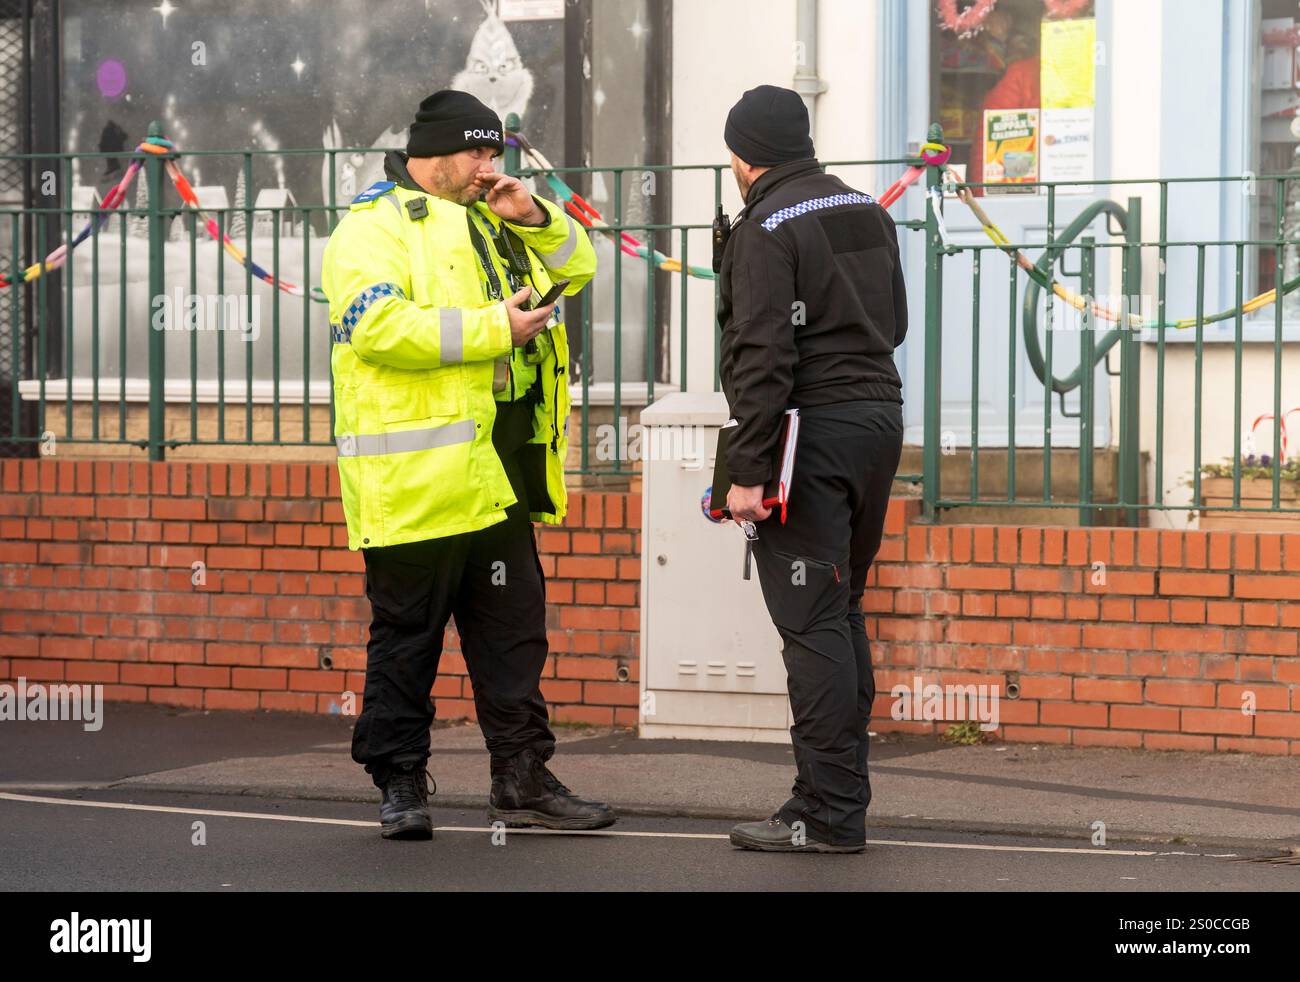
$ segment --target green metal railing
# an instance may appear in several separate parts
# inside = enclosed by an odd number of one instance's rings
[[[504,170],[524,178],[554,175],[569,184],[608,174],[612,192],[613,215],[604,215],[607,230],[617,237],[629,232],[649,241],[665,240],[661,249],[680,261],[683,270],[689,266],[692,254],[706,266],[711,262],[711,242],[707,239],[692,252],[689,242],[690,232],[705,238],[711,230],[712,219],[723,201],[724,174],[730,182],[730,164],[594,166],[556,167],[546,171],[520,166],[520,151],[515,146],[507,146]],[[697,173],[709,175],[713,198],[706,222],[693,223],[631,223],[624,214],[624,191],[630,175],[634,180],[647,174],[673,176]],[[643,264],[646,280],[644,325],[656,326],[656,284],[678,278],[687,285],[694,281],[681,273],[661,271],[653,260],[653,250],[648,249],[644,259],[628,259],[618,247],[613,249],[613,414],[616,421],[623,417],[622,340],[624,336],[622,294],[625,268],[628,262]],[[620,455],[614,459],[611,467],[592,467],[588,437],[591,367],[587,361],[581,374],[581,446],[576,473],[629,474]],[[678,361],[674,388],[688,378],[690,321],[689,288],[679,288],[677,333]],[[887,167],[901,169],[918,162],[916,158],[900,157],[869,160],[822,161],[825,167]],[[580,339],[585,357],[593,351],[589,291],[581,294]],[[656,377],[653,360],[655,345],[646,343],[646,405],[654,402],[656,387],[667,381]],[[719,391],[720,324],[711,315],[707,329],[713,337],[712,391]],[[719,284],[713,279],[711,310],[717,310]],[[507,130],[516,128],[517,116],[506,119]],[[905,479],[919,479],[919,475],[900,475]],[[921,222],[899,224],[920,227]],[[671,186],[662,192],[670,195]]]
[[[947,509],[977,506],[1074,510],[1081,525],[1107,520],[1140,525],[1144,512],[1155,509],[1252,511],[1243,483],[1262,475],[1241,459],[1246,415],[1283,413],[1284,307],[1273,304],[1272,389],[1266,404],[1243,392],[1243,370],[1248,349],[1256,359],[1267,349],[1244,341],[1247,253],[1272,247],[1276,258],[1274,288],[1288,293],[1300,278],[1285,282],[1282,256],[1299,242],[1285,233],[1287,185],[1300,175],[1037,183],[1034,200],[1047,219],[1042,242],[946,241],[941,231],[944,208],[951,219],[963,206],[957,200],[927,197],[923,219],[895,215],[898,225],[923,237],[924,337],[910,339],[909,350],[924,358],[922,391],[904,394],[922,407],[921,470],[898,478],[921,483],[925,516],[937,521]],[[147,199],[119,214],[70,255],[63,270],[52,271],[0,297],[0,342],[9,345],[23,378],[0,380],[0,397],[12,401],[12,432],[0,433],[0,449],[36,454],[51,440],[144,448],[156,460],[177,446],[332,446],[333,408],[325,305],[310,300],[326,235],[347,206],[339,180],[362,161],[376,161],[380,147],[184,152],[181,170],[223,168],[246,189],[245,200],[205,212],[276,279],[291,277],[309,292],[302,299],[268,287],[208,238],[190,211],[164,198],[169,182],[159,156],[139,153],[32,154],[15,157],[58,175],[59,200],[46,207],[0,209],[0,242],[9,243],[9,279],[68,239],[96,212],[69,199],[76,167],[142,158]],[[577,370],[574,473],[624,476],[634,471],[618,439],[611,458],[594,459],[596,385],[606,389],[614,426],[629,407],[623,343],[635,331],[644,338],[644,398],[647,404],[689,376],[693,301],[705,290],[716,308],[717,285],[658,268],[650,250],[644,258],[609,252],[612,272],[565,305]],[[707,266],[709,222],[722,199],[727,164],[564,167],[547,172],[578,185],[602,179],[611,192],[610,235],[633,234],[682,262]],[[1276,188],[1275,237],[1237,240],[1175,241],[1168,238],[1171,193],[1184,185],[1222,186],[1252,180]],[[1117,273],[1123,298],[1141,294],[1143,262],[1156,260],[1155,325],[1145,339],[1135,329],[1118,327],[1100,333],[1088,317],[1077,336],[1079,365],[1063,378],[1055,376],[1057,282],[1092,298],[1108,272]],[[1191,497],[1189,503],[1166,502],[1168,307],[1193,308]],[[1201,505],[1206,344],[1231,339],[1233,444],[1223,475],[1233,479],[1229,505],[1209,509]],[[969,488],[966,494],[944,493],[943,472],[959,458],[944,437],[945,341],[966,333],[970,352]],[[981,347],[1006,342],[1006,494],[986,494],[980,479],[990,472],[982,459],[980,406],[997,383],[982,363]],[[1024,416],[1015,380],[1022,364],[1028,364],[1043,391],[1041,494],[1018,493],[1016,420]],[[660,195],[701,176],[712,184],[713,209],[699,223],[673,223],[651,201],[636,221],[626,214],[625,191],[653,174]],[[1119,475],[1115,493],[1098,500],[1094,468],[1098,393],[1094,367],[1103,364],[1118,383],[1117,436],[1110,442]],[[319,168],[324,190],[321,204],[256,204],[251,198],[258,175],[269,167]],[[198,309],[186,313],[178,331],[149,329],[153,305],[178,289],[190,297],[216,295],[216,328],[198,331]],[[1229,250],[1235,271],[1235,308],[1206,316],[1211,250]],[[594,292],[608,288],[612,300],[610,378],[595,378]],[[1053,422],[1077,425],[1078,495],[1061,494]],[[1184,255],[1196,261],[1195,293],[1169,297],[1170,265]],[[1264,511],[1289,511],[1291,472],[1269,464],[1271,498]],[[1143,238],[1142,199],[1131,192],[1144,189],[1159,197],[1158,236]],[[913,157],[825,162],[828,168],[875,167],[893,171],[921,162]],[[236,338],[262,305],[270,304],[270,329],[257,342]],[[704,328],[712,337],[713,371],[703,378],[698,366],[691,382],[719,387],[717,365],[720,336],[715,317]],[[1145,344],[1154,354],[1155,393],[1143,402],[1141,356]],[[1007,313],[1004,325],[988,317],[990,281],[994,289],[1003,289]],[[1059,223],[1062,194],[1088,191],[1073,219]],[[624,310],[632,275],[644,281],[644,306],[638,312]],[[505,169],[522,177],[545,177],[523,166],[515,147],[507,148]],[[1154,489],[1143,501],[1144,452],[1154,454]],[[945,281],[968,303],[952,313],[945,312]],[[1206,325],[1231,321],[1232,339],[1206,337]],[[941,188],[943,167],[926,166],[922,184]],[[1141,442],[1144,413],[1155,418],[1153,448]],[[1281,428],[1274,427],[1270,457],[1276,463],[1283,453]],[[1007,255],[1021,250],[1032,266],[1028,273]],[[1217,399],[1226,397],[1226,379],[1211,379]],[[981,198],[996,221],[1000,198]],[[971,263],[955,281],[953,262]],[[273,234],[254,234],[268,221]],[[1002,261],[1007,278],[996,288]]]
[[[32,367],[8,389],[16,411],[24,400],[35,403],[35,423],[0,433],[0,446],[36,448],[52,437],[71,443],[99,443],[144,448],[152,460],[179,446],[333,446],[333,412],[325,306],[270,289],[210,240],[186,207],[164,201],[169,184],[160,155],[137,152],[21,155],[59,173],[59,188],[72,188],[74,163],[101,168],[107,160],[142,159],[146,201],[114,211],[115,217],[68,257],[66,265],[1,298],[13,320],[9,342]],[[598,280],[565,303],[571,345],[576,351],[575,401],[578,432],[570,459],[572,473],[626,478],[636,472],[618,439],[609,458],[596,459],[593,387],[599,386],[614,427],[627,428],[630,386],[648,404],[687,377],[692,333],[691,300],[700,290],[710,294],[710,313],[717,305],[717,281],[682,277],[689,287],[677,290],[673,353],[659,342],[670,335],[670,310],[663,297],[678,273],[661,270],[649,250],[643,260],[611,249],[612,282]],[[319,258],[326,236],[351,199],[336,193],[340,176],[359,154],[376,163],[385,147],[341,147],[291,150],[187,151],[176,156],[183,172],[200,165],[206,170],[233,160],[247,197],[243,204],[204,208],[223,234],[241,224],[236,244],[277,279],[290,276],[307,288],[319,284]],[[548,172],[575,183],[601,178],[612,192],[607,234],[640,236],[684,263],[708,266],[710,224],[730,177],[729,164],[558,167]],[[711,182],[713,206],[701,222],[631,221],[625,213],[625,191],[654,174],[657,194],[668,199],[672,180],[701,172]],[[0,209],[0,228],[13,234],[13,256],[24,256],[11,275],[53,248],[43,218],[57,217],[60,240],[69,241],[96,210],[74,207],[65,201],[46,207]],[[253,200],[254,176],[269,160],[320,159],[325,189],[322,205],[258,205]],[[179,286],[191,296],[205,294],[199,276],[214,269],[219,323],[210,337],[187,322],[183,330],[149,330],[140,300],[168,296]],[[229,372],[234,342],[226,313],[232,288],[240,289],[246,320],[252,317],[257,296],[271,307],[269,336],[263,344],[244,344],[237,378]],[[612,294],[612,371],[607,379],[595,377],[593,294],[603,288]],[[113,370],[104,369],[101,283],[117,279]],[[83,332],[74,284],[88,262],[89,326]],[[632,331],[644,338],[644,365],[630,373],[623,351]],[[288,221],[301,230],[292,237],[277,234],[254,241],[254,221],[260,217],[279,229]],[[628,283],[635,274],[644,281],[644,306],[636,313],[624,309]],[[521,166],[519,149],[510,145],[502,169],[527,179],[543,173]],[[720,330],[709,315],[713,370],[705,383],[717,391]],[[167,228],[185,220],[186,261],[179,262]],[[147,270],[145,292],[128,290],[128,258]],[[24,331],[17,297],[24,289],[33,295],[33,316]],[[829,162],[827,166],[880,165],[901,168],[911,159]],[[300,393],[298,419],[286,420],[286,383]],[[292,341],[302,361],[289,379],[282,348]],[[188,346],[188,363],[179,367],[170,351],[178,343]],[[129,400],[147,396],[147,416],[136,419]],[[302,261],[286,266],[280,254],[292,242]],[[91,371],[79,373],[75,366],[88,348]],[[52,316],[49,292],[59,293],[62,309]],[[269,420],[259,426],[256,405],[269,407]],[[100,260],[108,242],[112,256],[111,270]],[[295,307],[296,332],[283,308]],[[314,423],[312,408],[330,410]],[[672,353],[678,357],[670,372],[663,370]],[[132,226],[148,231],[143,237],[127,233]]]
[[[1284,298],[1300,286],[1300,275],[1284,281],[1284,255],[1300,246],[1300,238],[1286,233],[1287,186],[1300,178],[1298,173],[1281,175],[1044,182],[1022,185],[1037,190],[1047,218],[1044,241],[1028,243],[944,242],[935,200],[928,198],[925,224],[925,343],[922,495],[926,520],[937,521],[944,510],[963,507],[1076,510],[1078,524],[1091,525],[1108,512],[1112,523],[1138,525],[1147,511],[1300,513],[1300,468],[1278,465],[1284,453],[1283,428],[1273,425],[1271,452],[1263,452],[1259,463],[1243,457],[1245,324],[1247,249],[1274,250],[1271,356],[1272,388],[1265,404],[1256,397],[1249,414],[1283,420]],[[980,492],[980,339],[988,329],[981,316],[982,282],[990,253],[1011,253],[1038,254],[1032,278],[1008,260],[1006,493],[995,497]],[[1244,182],[1274,187],[1273,238],[1174,241],[1168,237],[1171,188],[1196,185],[1239,186]],[[1077,278],[1081,297],[1096,298],[1100,262],[1116,251],[1122,299],[1141,297],[1144,251],[1157,259],[1154,315],[1144,328],[1120,323],[1103,330],[1101,318],[1084,314],[1078,335],[1079,365],[1063,379],[1053,374],[1054,312],[1064,302],[1053,294],[1055,283]],[[957,330],[971,332],[969,493],[951,495],[942,491],[944,376],[943,341]],[[1233,348],[1231,457],[1204,474],[1205,326],[1226,321],[1234,327]],[[1016,429],[1018,398],[1015,388],[1018,338],[1023,339],[1025,359],[1043,389],[1042,494],[1018,494]],[[1118,482],[1113,500],[1099,502],[1094,495],[1095,367],[1104,362],[1107,374],[1118,379],[1116,456]],[[1166,502],[1165,455],[1170,414],[1191,412],[1192,448],[1188,468],[1189,502]],[[1078,419],[1078,500],[1053,492],[1053,395],[1062,417]],[[1142,238],[1142,197],[1130,196],[1124,205],[1104,198],[1089,204],[1061,230],[1056,220],[1062,193],[1084,189],[1097,196],[1142,187],[1153,188],[1159,199],[1158,238]],[[1167,404],[1169,336],[1184,329],[1193,335],[1193,393],[1190,406]],[[1196,265],[1195,291],[1175,300],[1195,307],[1185,329],[1170,323],[1169,267],[1179,249],[1193,253]],[[1207,317],[1207,253],[1211,249],[1231,250],[1234,278],[1232,306]],[[962,255],[971,261],[969,324],[945,317],[945,266]],[[1153,490],[1147,501],[1141,493],[1144,453],[1140,428],[1144,411],[1154,417]],[[1203,504],[1203,482],[1209,476],[1232,477],[1231,502],[1225,505]],[[1143,342],[1154,349],[1155,396],[1143,403],[1141,354]],[[1267,478],[1271,501],[1253,507],[1243,502],[1243,479]],[[930,165],[925,178],[927,187],[944,187],[943,168]],[[1040,344],[1038,306],[1040,296],[1045,298],[1046,330]],[[1106,242],[1086,232],[1104,218]],[[1070,411],[1065,396],[1078,392],[1079,409]],[[1227,396],[1225,379],[1215,379],[1217,398]],[[1111,370],[1109,352],[1118,347],[1118,370]],[[943,142],[938,125],[931,127],[930,141]],[[1251,351],[1261,358],[1267,347],[1253,343]],[[1290,507],[1283,501],[1282,488],[1290,485]],[[1065,268],[1071,256],[1078,257],[1075,269]],[[991,211],[999,199],[985,197]],[[948,198],[947,208],[963,207]]]
[[[6,309],[15,364],[28,364],[27,379],[6,380],[14,421],[11,432],[0,434],[0,445],[43,449],[50,442],[117,444],[147,449],[150,459],[162,460],[167,449],[188,445],[332,445],[333,406],[328,379],[328,333],[325,306],[266,287],[271,304],[269,337],[261,366],[270,414],[266,435],[255,437],[255,343],[244,343],[242,359],[227,335],[260,324],[254,275],[213,242],[190,209],[162,204],[168,182],[162,157],[137,151],[124,153],[40,154],[20,155],[57,175],[60,189],[74,186],[74,161],[94,166],[110,160],[142,160],[143,207],[119,207],[105,226],[93,232],[80,249],[70,251],[61,269],[46,269],[31,284],[7,287],[1,302]],[[271,256],[255,255],[277,279],[291,276],[306,286],[319,282],[313,231],[328,232],[342,209],[332,198],[327,205],[256,205],[205,207],[222,236],[243,223],[242,250],[254,256],[254,224],[267,217],[274,232],[264,243]],[[26,265],[52,251],[45,217],[56,216],[61,224],[60,239],[66,243],[99,209],[66,205],[0,209],[0,229],[7,230],[11,256],[28,258],[3,272],[11,281],[20,278]],[[286,368],[282,355],[287,333],[281,307],[294,301],[301,305],[300,429],[290,434],[282,424]],[[324,153],[320,150],[191,151],[183,157],[206,163],[233,156],[244,188],[252,188],[256,161]],[[200,303],[193,303],[184,322],[160,303],[179,289],[187,300],[215,299],[216,325],[199,326]],[[285,221],[300,226],[301,267],[289,270],[281,260]],[[141,398],[131,385],[144,358],[143,390],[147,413],[144,426],[132,426],[130,407]],[[170,336],[180,338],[189,362],[183,376],[167,363]],[[89,371],[77,372],[78,338],[73,326],[88,327]],[[209,438],[199,433],[200,406],[210,402],[215,408],[215,433]],[[312,405],[328,400],[329,424],[313,428]],[[20,429],[20,403],[35,402],[35,425]],[[78,320],[77,288],[88,292],[89,325]],[[102,371],[107,340],[116,343],[112,376]],[[74,428],[74,406],[88,402],[87,426]],[[116,332],[108,339],[100,327],[107,308],[115,316]],[[182,274],[167,269],[168,244],[174,257],[188,258]],[[116,279],[116,303],[104,303],[104,280]],[[243,322],[230,323],[231,299],[241,301]],[[183,221],[181,241],[168,243],[168,226]],[[210,378],[199,370],[200,351],[213,357]],[[214,254],[208,270],[197,259],[201,245]],[[183,419],[168,413],[168,402],[186,404]],[[331,190],[335,155],[359,151],[344,148],[329,152]],[[27,322],[22,321],[21,291],[30,294]],[[242,379],[230,378],[230,361],[242,362]],[[200,272],[213,275],[210,292],[200,288]],[[241,408],[243,436],[230,432]],[[74,380],[89,382],[89,392],[74,390]],[[52,412],[49,403],[62,397],[62,413]],[[77,282],[84,263],[90,267],[86,282]],[[113,252],[111,269],[100,258],[105,251]],[[210,386],[215,394],[200,398],[200,385]],[[319,399],[312,400],[312,381],[318,382]],[[115,412],[117,428],[103,426]],[[144,292],[130,288],[143,278]],[[117,390],[105,395],[105,381]],[[132,276],[143,265],[144,277]],[[161,319],[165,329],[151,329]]]

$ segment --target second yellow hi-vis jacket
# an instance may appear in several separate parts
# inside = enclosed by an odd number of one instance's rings
[[[486,296],[484,267],[469,234],[469,219],[499,229],[502,222],[482,202],[467,207],[383,180],[359,195],[331,235],[324,253],[322,278],[333,338],[331,360],[336,412],[335,434],[349,549],[379,547],[475,531],[501,521],[516,498],[491,439],[497,404],[493,386],[514,351],[505,305]],[[533,437],[519,452],[532,520],[559,525],[568,506],[564,478],[569,408],[567,335],[562,321],[538,335],[540,397],[533,406]],[[555,204],[535,197],[550,219],[541,228],[507,223],[524,242],[533,265],[532,285],[543,294],[555,279],[569,279],[565,295],[576,294],[594,275],[597,258],[584,229]],[[507,284],[504,262],[490,244],[487,251],[502,285]]]

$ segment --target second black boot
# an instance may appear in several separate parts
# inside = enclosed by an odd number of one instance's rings
[[[535,751],[527,749],[512,758],[492,761],[492,783],[489,800],[488,816],[490,821],[503,821],[507,827],[525,827],[536,826],[556,830],[589,830],[607,827],[616,821],[615,812],[605,803],[580,799],[553,775]]]
[[[428,804],[429,787],[426,783],[426,773],[422,765],[411,764],[392,768],[382,790],[381,817],[381,836],[388,839],[432,839],[432,819]]]

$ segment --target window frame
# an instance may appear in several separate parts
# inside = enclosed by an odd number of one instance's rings
[[[1262,35],[1263,5],[1261,0],[1247,0],[1239,6],[1244,18],[1244,36],[1245,48],[1242,67],[1244,105],[1240,137],[1244,141],[1243,158],[1246,165],[1242,174],[1263,175],[1262,88],[1254,84],[1262,72]],[[1272,304],[1243,318],[1243,336],[1244,340],[1274,342],[1276,335],[1276,314]],[[1261,228],[1261,200],[1258,194],[1243,194],[1244,202],[1241,231],[1242,237],[1254,238]],[[1247,300],[1258,291],[1260,264],[1259,248],[1247,251],[1245,274],[1247,286],[1243,292]],[[1288,317],[1283,305],[1283,341],[1300,341],[1300,313]],[[1300,6],[1295,13],[1296,26],[1300,28]],[[1278,261],[1284,263],[1284,256],[1279,256]],[[1234,297],[1225,306],[1235,303]]]

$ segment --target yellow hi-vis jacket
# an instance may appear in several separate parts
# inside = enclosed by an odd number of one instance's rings
[[[505,303],[486,299],[485,272],[470,236],[467,217],[499,229],[501,222],[482,202],[467,207],[383,180],[360,194],[331,234],[323,255],[322,287],[329,301],[338,462],[349,549],[380,547],[471,532],[504,520],[506,508],[517,500],[492,442],[497,390],[514,350]],[[569,408],[567,335],[562,321],[537,336],[542,397],[533,409],[533,437],[518,453],[532,520],[559,525],[568,508],[564,477]],[[550,219],[541,228],[507,223],[525,243],[533,266],[532,285],[543,294],[555,279],[569,279],[565,294],[576,294],[594,275],[597,258],[584,229],[553,203],[535,197]],[[504,262],[491,241],[485,243],[505,297],[510,295]]]

